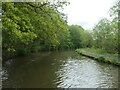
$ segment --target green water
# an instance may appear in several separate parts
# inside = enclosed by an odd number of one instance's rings
[[[8,61],[3,65],[3,87],[16,88],[59,88],[57,87],[66,88],[117,88],[118,86],[118,67],[103,63],[97,62],[88,58],[83,57],[79,55],[73,50],[68,50],[70,51],[62,51],[56,52],[58,51],[52,52],[44,52],[31,54],[30,56],[16,58]]]

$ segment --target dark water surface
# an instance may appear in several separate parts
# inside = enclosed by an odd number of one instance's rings
[[[14,88],[12,87],[23,88],[54,88],[58,87],[65,88],[102,88],[100,87],[107,88],[117,88],[118,86],[118,67],[103,63],[100,63],[95,61],[88,58],[83,57],[78,54],[73,50],[69,50],[71,51],[62,51],[56,52],[58,51],[53,52],[49,52],[35,53],[29,56],[18,58],[15,59],[10,61],[7,61],[3,67],[3,87],[7,87]]]

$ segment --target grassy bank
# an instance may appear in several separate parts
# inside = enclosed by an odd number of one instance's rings
[[[103,62],[116,65],[120,66],[120,61],[118,59],[118,54],[112,54],[108,53],[104,50],[100,49],[89,48],[86,48],[82,49],[78,49],[75,51],[82,55],[87,57],[91,58],[100,62]]]

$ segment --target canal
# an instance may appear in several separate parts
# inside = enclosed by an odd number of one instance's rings
[[[3,65],[2,71],[3,77],[2,76],[3,83],[2,83],[4,88],[48,88],[117,88],[118,86],[118,67],[111,65],[103,63],[98,62],[94,60],[84,57],[78,54],[73,50],[69,50],[65,51],[61,51],[47,52],[43,52],[35,53],[25,57],[21,57],[9,60]]]

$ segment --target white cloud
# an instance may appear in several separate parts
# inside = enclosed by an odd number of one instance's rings
[[[83,28],[88,29],[92,28],[97,21],[101,19],[103,17],[107,17],[109,16],[108,12],[111,7],[112,7],[114,0],[69,0],[71,4],[66,7],[65,8],[63,12],[67,14],[68,16],[68,24],[77,24],[83,26]]]

